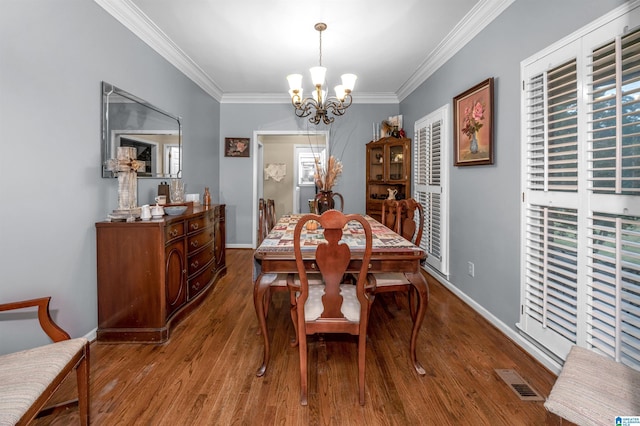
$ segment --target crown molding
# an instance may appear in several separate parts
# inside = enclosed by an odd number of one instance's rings
[[[282,94],[240,93],[224,93],[211,77],[207,74],[136,6],[129,0],[93,0],[100,6],[194,82],[213,98],[222,103],[289,103],[290,99]],[[354,98],[353,103],[372,104],[398,103],[404,99],[460,50],[494,19],[516,0],[481,0],[454,28],[437,47],[433,50],[412,75],[399,89],[397,93],[358,93]]]
[[[130,0],[93,0],[101,7],[153,49],[215,99],[220,101],[223,94],[221,89],[210,76],[206,73],[138,8]]]
[[[399,89],[397,95],[400,101],[403,100],[416,89],[460,50],[498,16],[516,0],[480,0],[449,33],[437,47],[432,51],[412,75]]]
[[[251,104],[255,103],[264,104],[291,104],[291,98],[285,93],[225,93],[220,101],[222,104],[227,103],[231,103],[240,104],[244,103]],[[353,104],[399,104],[399,99],[395,93],[365,93],[355,92],[353,95]]]

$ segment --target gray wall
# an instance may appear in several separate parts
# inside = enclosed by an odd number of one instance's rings
[[[184,176],[188,192],[203,192],[205,185],[209,186],[216,202],[218,192],[220,105],[91,0],[1,0],[0,5],[0,180],[0,302],[52,295],[53,317],[74,337],[87,334],[97,326],[95,222],[104,219],[117,205],[117,179],[101,179],[101,86],[101,80],[107,81],[183,118],[184,132]],[[0,354],[49,341],[43,334],[36,332],[38,322],[3,320],[0,324]],[[139,201],[150,201],[157,190],[158,179],[139,180]],[[16,317],[3,314],[0,319]]]
[[[450,178],[450,281],[453,285],[514,330],[519,317],[520,295],[520,203],[521,198],[520,175],[520,62],[623,3],[621,0],[518,0],[513,4],[466,46],[401,103],[400,111],[408,128],[418,119],[448,103],[452,114],[452,98],[489,77],[495,77],[494,98],[494,139],[495,143],[494,166],[452,167]],[[467,274],[467,261],[475,263],[475,278]]]
[[[305,119],[298,119],[293,112],[293,107],[289,104],[230,104],[222,103],[221,108],[221,141],[226,137],[253,137],[253,131],[305,131],[310,130],[329,131],[330,149],[343,163],[343,173],[334,189],[343,195],[345,202],[345,212],[360,213],[365,211],[365,161],[366,145],[372,138],[372,123],[380,121],[398,113],[398,104],[353,104],[343,117],[337,118],[331,126],[314,126]],[[227,204],[227,245],[242,247],[251,247],[254,230],[252,225],[253,215],[253,155],[255,155],[255,141],[252,140],[251,158],[226,158],[221,152],[220,171],[220,200]]]

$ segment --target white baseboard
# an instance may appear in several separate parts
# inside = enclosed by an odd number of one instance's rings
[[[226,248],[235,249],[252,249],[254,248],[252,244],[226,244]]]
[[[97,327],[88,332],[85,336],[82,337],[86,338],[89,342],[92,342],[96,340],[97,338]]]

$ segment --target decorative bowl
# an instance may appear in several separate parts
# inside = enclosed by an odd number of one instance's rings
[[[167,215],[173,216],[182,214],[187,210],[188,206],[166,206],[165,205],[164,210]]]

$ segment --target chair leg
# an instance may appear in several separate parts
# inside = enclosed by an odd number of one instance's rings
[[[90,385],[89,381],[90,375],[90,360],[89,343],[86,343],[84,351],[84,356],[76,367],[76,371],[78,395],[78,405],[81,425],[85,426],[90,424]]]
[[[307,361],[307,341],[306,336],[300,336],[299,334],[298,339],[299,352],[300,370],[300,404],[304,406],[308,406],[307,396],[308,384]]]
[[[358,361],[359,377],[358,381],[359,389],[359,401],[360,405],[365,405],[365,364],[366,342],[366,326],[365,331],[360,333],[358,341]]]
[[[294,337],[290,343],[293,348],[299,344],[298,327],[297,310],[296,301],[294,292],[290,292],[290,313],[294,328]]]

